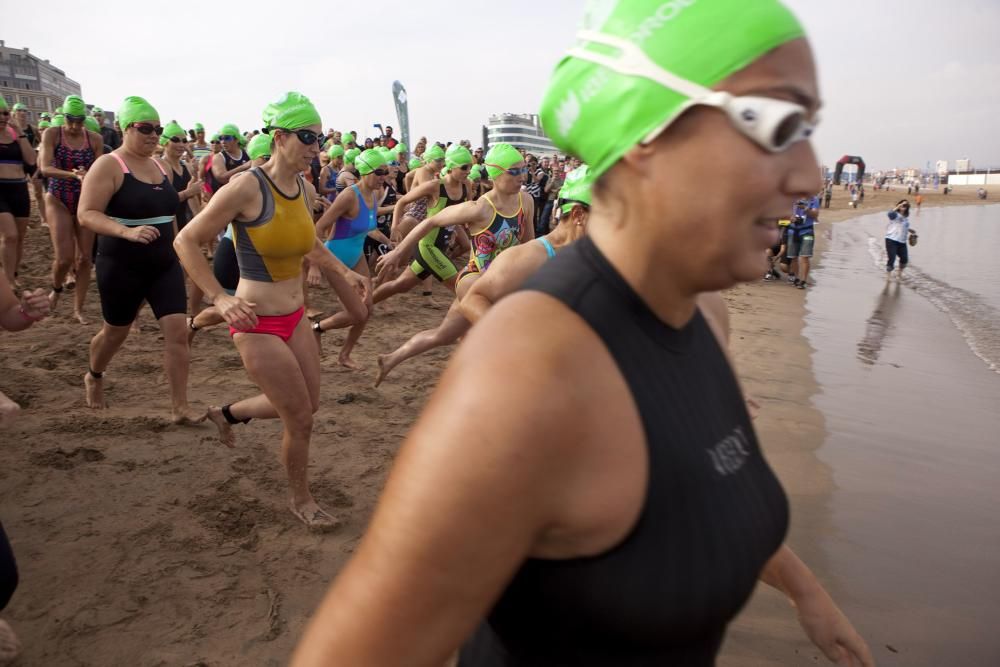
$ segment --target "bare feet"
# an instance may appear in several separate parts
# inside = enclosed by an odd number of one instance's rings
[[[391,355],[379,355],[377,359],[378,373],[374,385],[377,388],[393,368],[393,366],[386,364],[386,359]]]
[[[310,532],[318,532],[322,533],[331,532],[337,529],[340,525],[340,521],[319,507],[313,499],[308,502],[298,506],[291,500],[289,504],[289,508],[293,515],[305,524]]]
[[[340,365],[352,370],[358,371],[363,370],[364,367],[351,359],[349,355],[340,354],[338,358],[338,362]]]
[[[79,324],[84,325],[88,325],[90,322],[88,318],[79,311],[74,311],[73,317],[77,320]]]
[[[214,423],[219,432],[219,439],[222,444],[230,448],[235,448],[235,435],[232,430],[232,426],[226,419],[222,412],[222,408],[218,406],[211,406],[208,410],[206,415],[207,419]]]
[[[176,407],[172,410],[172,423],[179,425],[192,425],[201,423],[208,417],[207,412],[201,412],[193,409],[187,405]]]
[[[104,398],[103,391],[103,378],[94,378],[89,371],[84,376],[84,380],[86,391],[86,403],[89,408],[96,409],[103,409],[107,408],[107,404]]]
[[[20,653],[21,649],[21,645],[17,637],[8,623],[4,620],[0,620],[0,665],[7,665],[12,663]]]
[[[69,290],[73,290],[76,285],[76,277],[74,272],[67,273],[64,283],[64,288]]]

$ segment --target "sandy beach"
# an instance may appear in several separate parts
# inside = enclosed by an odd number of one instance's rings
[[[171,426],[166,381],[161,370],[162,337],[148,309],[140,315],[141,332],[132,335],[107,372],[109,411],[95,412],[85,408],[82,381],[87,365],[87,346],[101,319],[95,287],[85,310],[92,323],[83,327],[71,320],[69,298],[64,298],[56,315],[22,334],[3,334],[0,356],[0,389],[25,408],[14,426],[0,433],[0,513],[19,562],[22,583],[4,614],[25,645],[19,665],[200,665],[284,665],[322,594],[358,543],[397,448],[447,362],[451,349],[438,350],[401,365],[379,389],[373,389],[375,357],[441,320],[451,296],[438,286],[433,307],[418,293],[395,298],[371,321],[354,355],[367,369],[355,373],[335,365],[341,334],[325,335],[321,401],[313,438],[311,475],[316,499],[346,521],[339,533],[323,536],[308,534],[286,509],[284,475],[277,458],[279,422],[255,422],[239,429],[236,450],[218,445],[211,426]],[[827,434],[826,419],[813,400],[820,388],[812,364],[812,349],[803,334],[805,293],[782,284],[760,283],[737,287],[726,294],[732,316],[732,348],[739,377],[761,407],[756,426],[767,455],[789,494],[792,507],[791,545],[810,564],[852,618],[873,619],[844,588],[850,582],[829,575],[823,539],[835,539],[826,507],[835,486],[830,462],[816,455]],[[731,628],[721,666],[816,664],[820,654],[804,637],[783,597],[762,588]],[[221,327],[198,334],[192,352],[190,394],[195,405],[220,404],[255,393],[226,331]],[[897,186],[890,192],[870,192],[859,210],[847,208],[848,195],[838,187],[831,209],[821,211],[817,261],[821,266],[826,225],[890,207],[906,193]],[[51,251],[47,232],[33,220],[20,279],[26,288],[47,286]],[[886,664],[918,664],[893,659],[908,647],[859,622],[878,659]],[[924,207],[976,203],[973,186],[945,196],[925,190]],[[319,307],[333,308],[329,290],[313,293]]]

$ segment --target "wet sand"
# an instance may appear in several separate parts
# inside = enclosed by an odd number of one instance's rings
[[[311,470],[317,499],[347,522],[336,535],[309,535],[286,510],[284,477],[277,459],[280,429],[278,422],[254,422],[239,429],[235,451],[217,445],[212,428],[170,426],[166,381],[160,368],[162,340],[148,310],[141,315],[142,333],[132,335],[107,372],[109,410],[98,414],[84,407],[82,382],[89,339],[98,329],[99,307],[93,286],[87,309],[92,325],[73,324],[66,296],[55,317],[22,334],[5,334],[0,352],[0,388],[25,408],[18,422],[0,435],[0,512],[20,563],[22,583],[5,615],[26,646],[21,665],[283,665],[328,584],[357,544],[397,447],[445,365],[450,350],[436,351],[400,366],[378,391],[371,388],[376,354],[389,350],[418,330],[436,325],[445,312],[417,294],[398,297],[369,326],[355,355],[368,369],[356,374],[335,365],[338,334],[326,334],[321,408],[316,418]],[[802,334],[804,294],[785,285],[763,283],[736,288],[727,295],[733,315],[733,348],[740,376],[763,409],[756,424],[768,455],[790,493],[793,507],[791,543],[821,576],[863,630],[878,630],[892,607],[874,608],[881,599],[855,595],[854,570],[865,566],[842,553],[839,507],[837,468],[842,463],[818,454],[830,427],[817,408],[812,350]],[[814,664],[815,649],[805,640],[784,600],[770,591],[761,591],[733,628],[721,665]],[[191,398],[198,405],[226,402],[255,392],[228,337],[222,328],[198,334],[192,356]],[[27,287],[46,286],[51,250],[46,231],[35,226],[30,231],[21,282]],[[823,222],[853,216],[839,190]],[[969,203],[973,195],[957,192],[946,198],[927,194],[927,203]],[[866,632],[874,646],[897,641],[910,651],[902,636]],[[865,208],[885,208],[895,192],[869,196]],[[318,293],[319,305],[333,307],[328,291]],[[440,289],[435,298],[446,308],[449,295]],[[915,599],[919,592],[909,591],[902,601]]]

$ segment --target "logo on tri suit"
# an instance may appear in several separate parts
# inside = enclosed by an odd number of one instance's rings
[[[712,447],[706,450],[716,471],[721,476],[726,476],[735,473],[741,468],[752,453],[749,442],[741,427],[736,427],[732,432]]]

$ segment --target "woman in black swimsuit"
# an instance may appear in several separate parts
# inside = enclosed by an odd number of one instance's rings
[[[140,97],[128,97],[119,108],[118,119],[123,129],[123,146],[95,162],[84,184],[80,202],[80,223],[98,235],[97,278],[104,325],[90,343],[90,366],[85,377],[87,406],[98,410],[106,407],[103,391],[103,373],[128,336],[142,302],[148,303],[160,324],[165,346],[164,364],[172,400],[172,418],[175,423],[195,423],[203,420],[206,414],[189,408],[187,398],[189,351],[186,336],[186,299],[183,272],[172,245],[176,230],[176,215],[180,199],[164,166],[152,156],[163,132],[156,110]]]
[[[794,201],[819,189],[819,169],[807,138],[819,103],[811,50],[796,19],[776,0],[651,3],[640,0],[595,3],[571,53],[557,66],[539,116],[558,149],[586,160],[596,178],[587,235],[546,263],[521,292],[503,298],[467,335],[401,449],[363,540],[313,618],[291,665],[439,665],[462,645],[459,666],[713,666],[728,625],[762,579],[792,600],[804,630],[829,659],[841,665],[874,665],[868,648],[808,568],[784,544],[788,523],[788,500],[761,451],[725,348],[725,310],[699,304],[698,295],[759,279],[776,233],[774,222]],[[718,197],[692,197],[710,171]]]

